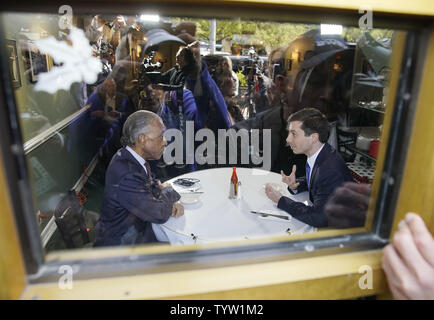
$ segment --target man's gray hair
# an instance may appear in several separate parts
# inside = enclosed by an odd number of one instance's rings
[[[128,117],[124,124],[122,132],[121,144],[124,146],[134,146],[140,134],[147,134],[150,128],[153,121],[156,120],[160,121],[162,124],[162,119],[156,114],[149,111],[141,110],[135,112]]]

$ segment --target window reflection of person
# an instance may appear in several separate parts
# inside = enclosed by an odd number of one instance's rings
[[[228,109],[228,118],[231,126],[237,122],[244,120],[244,118],[241,112],[240,108],[237,104],[235,98],[238,94],[239,81],[237,75],[232,69],[232,60],[228,57],[222,57],[217,64],[215,72],[213,77],[224,99]]]
[[[193,93],[202,123],[215,132],[219,129],[225,129],[229,127],[228,112],[226,104],[222,95],[217,85],[209,73],[205,61],[202,61],[200,54],[200,43],[194,37],[190,36],[184,40],[190,43],[185,47],[181,47],[176,56],[177,66],[162,74],[158,87],[166,91],[177,90],[185,86],[188,89]],[[209,116],[212,114],[211,108],[214,112],[214,117]]]
[[[236,74],[233,70],[232,67],[232,61],[229,57],[225,56],[223,56],[218,65],[219,75],[221,77],[227,79],[225,78],[229,78],[231,79],[233,83],[232,90],[231,92],[222,93],[225,98],[228,97],[234,97],[238,96],[239,86],[239,82],[238,78]]]
[[[282,117],[284,123],[290,115],[290,114],[294,112],[294,108],[292,106],[289,102],[291,91],[289,87],[290,79],[285,70],[284,61],[285,48],[279,47],[271,51],[269,56],[268,69],[268,73],[270,77],[267,86],[267,90],[268,102],[269,106],[273,108],[278,107],[282,107]]]

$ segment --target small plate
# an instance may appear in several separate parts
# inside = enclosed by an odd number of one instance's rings
[[[180,200],[181,203],[184,204],[193,204],[199,202],[200,198],[200,194],[182,194]]]

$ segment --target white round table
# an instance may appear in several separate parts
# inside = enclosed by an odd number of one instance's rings
[[[264,186],[267,183],[274,183],[279,185],[283,195],[295,200],[308,204],[308,193],[304,192],[296,195],[291,195],[282,181],[280,174],[257,169],[243,168],[237,168],[237,175],[241,185],[241,199],[229,199],[230,180],[232,173],[232,167],[197,171],[179,176],[168,181],[179,193],[184,192],[188,189],[201,188],[197,191],[203,192],[198,202],[193,204],[184,204],[184,215],[178,218],[171,217],[165,224],[153,224],[153,229],[159,241],[168,242],[175,245],[180,244],[205,243],[257,238],[281,235],[290,235],[317,231],[316,229],[297,220],[284,211],[277,208],[276,204],[266,197]],[[186,189],[173,183],[177,178],[199,178],[199,184]],[[282,219],[268,216],[264,217],[250,212],[255,211],[288,216],[289,220]]]

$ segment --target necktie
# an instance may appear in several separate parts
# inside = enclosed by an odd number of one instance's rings
[[[309,191],[310,189],[310,185],[309,181],[311,168],[310,167],[308,163],[306,161],[306,181],[308,188]]]
[[[152,179],[151,175],[151,171],[150,166],[148,162],[145,162],[145,165],[147,173],[150,179]]]

